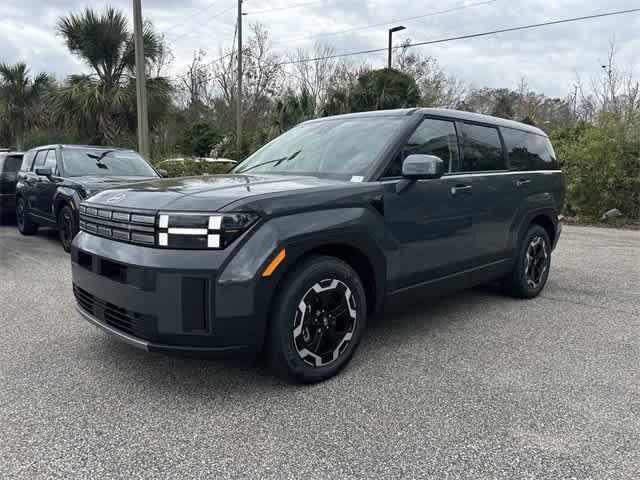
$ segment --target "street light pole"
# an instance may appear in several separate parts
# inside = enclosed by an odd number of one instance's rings
[[[137,114],[138,150],[143,157],[149,159],[150,155],[149,128],[147,104],[146,81],[145,63],[143,39],[143,26],[141,0],[133,0],[134,26],[135,62],[136,78]]]
[[[237,31],[238,36],[237,69],[237,95],[236,118],[236,144],[237,156],[236,161],[241,161],[242,139],[242,77],[243,73],[242,68],[242,7],[242,0],[238,0],[237,23],[238,26]]]
[[[392,37],[393,33],[399,31],[404,30],[407,28],[404,26],[397,26],[390,29],[389,28],[388,35],[388,68],[391,69],[392,67]]]

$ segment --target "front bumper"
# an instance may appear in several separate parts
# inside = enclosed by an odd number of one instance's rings
[[[157,249],[122,243],[80,232],[74,240],[71,251],[73,288],[78,310],[86,320],[112,335],[136,347],[156,351],[193,352],[253,352],[261,348],[266,326],[267,296],[268,286],[261,285],[259,277],[233,282],[220,282],[219,278],[233,253],[227,251],[175,250]]]

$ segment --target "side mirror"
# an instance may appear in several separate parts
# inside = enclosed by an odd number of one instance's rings
[[[39,176],[44,176],[48,178],[50,178],[51,177],[53,173],[51,168],[36,168],[35,173]]]
[[[416,180],[419,179],[438,179],[444,175],[444,163],[442,159],[434,155],[416,154],[410,154],[404,161],[402,167],[402,176],[408,179]]]
[[[168,171],[164,169],[157,169],[157,171],[162,178],[169,178]]]

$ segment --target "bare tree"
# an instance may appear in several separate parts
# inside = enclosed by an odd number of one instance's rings
[[[297,86],[300,91],[305,90],[315,100],[315,112],[318,113],[326,101],[330,84],[338,62],[335,58],[329,58],[334,54],[335,50],[330,46],[316,43],[311,51],[306,51],[299,47],[296,54],[291,57],[293,63],[293,72],[298,84]]]
[[[411,39],[406,39],[400,46],[396,60],[399,70],[414,77],[419,88],[424,106],[436,106],[453,108],[458,106],[463,99],[466,89],[463,83],[452,75],[447,75],[434,57],[426,57],[415,51],[410,49]]]
[[[620,118],[623,125],[632,125],[638,128],[640,124],[640,83],[634,74],[633,65],[623,70],[618,66],[617,59],[618,52],[614,37],[610,41],[606,60],[602,66],[602,75],[590,79],[588,90],[578,76],[577,82],[579,93],[579,102],[576,109],[579,118],[589,121],[597,120],[598,116],[604,113],[613,114]]]
[[[178,91],[180,95],[180,101],[193,117],[198,118],[209,108],[212,100],[212,84],[213,78],[212,73],[209,67],[204,61],[207,53],[203,50],[198,50],[194,52],[191,64],[190,63],[186,70],[178,79]]]
[[[281,57],[271,51],[270,43],[267,30],[261,24],[252,24],[249,28],[250,35],[248,40],[243,47],[243,78],[242,107],[243,125],[249,130],[265,124],[271,109],[272,99],[280,94],[283,89],[282,79],[283,69]],[[237,67],[237,57],[234,50],[222,52],[223,61],[216,63],[213,67],[213,76],[220,98],[216,103],[216,113],[224,123],[230,122],[235,112],[237,91],[236,75]]]
[[[149,62],[147,69],[148,76],[152,78],[163,77],[167,77],[167,71],[175,59],[175,56],[171,47],[164,34],[159,37],[158,53],[155,59],[151,62]]]

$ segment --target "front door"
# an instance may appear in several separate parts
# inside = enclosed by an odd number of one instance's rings
[[[460,155],[455,122],[445,120],[425,118],[414,132],[403,149],[393,161],[381,180],[384,193],[384,214],[389,230],[397,242],[396,248],[389,257],[388,269],[389,289],[395,290],[451,276],[463,272],[472,266],[474,257],[474,240],[473,221],[474,207],[472,175],[460,173]],[[413,153],[435,155],[444,160],[446,175],[439,179],[418,180],[399,190],[402,160]],[[463,273],[458,280],[465,280]]]
[[[54,149],[46,151],[39,152],[39,156],[47,153],[44,162],[40,168],[49,168],[53,175],[50,179],[44,176],[38,176],[38,181],[36,185],[36,196],[37,214],[51,221],[56,222],[53,209],[53,200],[57,187],[55,177],[58,173],[57,169],[56,152]]]

